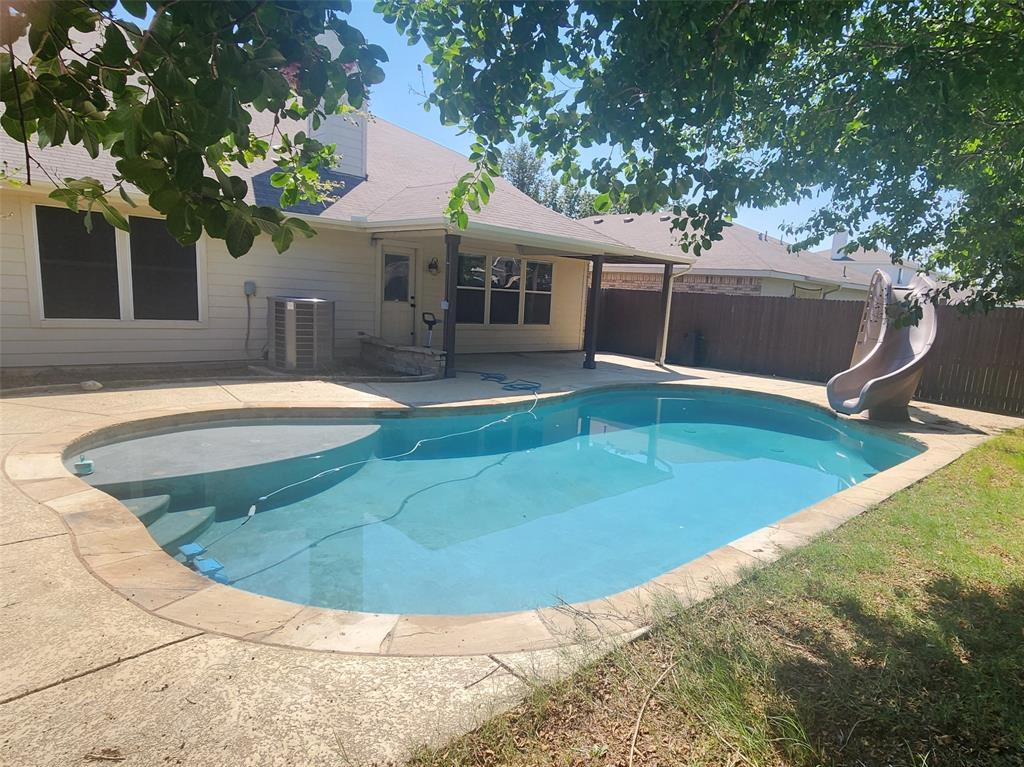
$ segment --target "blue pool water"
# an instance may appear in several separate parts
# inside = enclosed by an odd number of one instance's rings
[[[537,406],[532,412],[494,411],[465,415],[418,415],[367,420],[224,423],[110,444],[90,452],[98,468],[93,483],[124,499],[171,497],[165,511],[148,519],[155,538],[173,554],[186,539],[207,546],[235,587],[300,603],[360,611],[450,614],[518,610],[603,597],[639,584],[915,455],[918,448],[877,435],[817,410],[754,395],[647,387],[588,394]],[[254,504],[256,515],[242,524]]]

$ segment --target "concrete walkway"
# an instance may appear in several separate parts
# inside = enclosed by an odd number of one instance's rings
[[[361,765],[398,759],[417,744],[441,741],[468,729],[522,697],[532,679],[564,671],[596,648],[460,657],[358,656],[275,647],[201,631],[146,613],[106,587],[81,565],[61,517],[17,489],[4,469],[0,491],[0,765],[67,765],[109,763],[129,765]],[[146,410],[255,402],[346,407],[402,404],[416,406],[520,396],[467,372],[453,381],[347,385],[316,381],[226,382],[19,396],[0,402],[0,448],[4,457],[22,442],[60,429],[106,425],[112,418]],[[645,361],[603,356],[596,371],[581,370],[579,355],[536,354],[466,357],[464,367],[542,382],[545,392],[566,391],[609,383],[675,381],[776,393],[823,405],[824,387],[793,381],[681,368],[662,370]],[[938,432],[953,457],[996,432],[1022,424],[1016,419],[934,406],[921,406],[908,430]],[[66,492],[54,486],[53,498]]]

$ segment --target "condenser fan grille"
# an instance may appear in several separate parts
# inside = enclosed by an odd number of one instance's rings
[[[270,344],[269,360],[276,367],[291,370],[318,370],[329,366],[333,361],[334,331],[334,302],[318,299],[281,297],[269,297],[268,318],[271,325],[268,329]]]

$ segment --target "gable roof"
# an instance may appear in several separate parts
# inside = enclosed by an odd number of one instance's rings
[[[293,214],[359,229],[422,228],[453,229],[444,213],[451,188],[472,166],[466,157],[387,121],[371,117],[367,127],[367,178],[340,174],[324,174],[343,183],[334,202],[326,205],[299,204],[288,211]],[[469,236],[495,237],[526,246],[557,248],[582,255],[606,255],[612,259],[687,264],[694,258],[661,243],[649,250],[617,239],[613,235],[564,216],[534,201],[503,178],[497,178],[488,204],[478,213],[470,212]],[[33,156],[53,179],[88,176],[110,184],[115,173],[115,159],[105,153],[92,160],[82,146],[66,145],[44,149],[32,148]],[[265,160],[248,168],[236,168],[233,172],[249,181],[248,202],[276,206],[279,196],[268,180],[277,167]],[[23,146],[0,132],[0,155],[12,174],[24,178]],[[46,175],[36,165],[32,169],[33,182],[45,184]]]
[[[870,279],[859,272],[844,269],[843,262],[833,262],[817,253],[788,251],[786,246],[742,225],[734,224],[723,229],[723,239],[716,242],[699,256],[690,270],[694,274],[753,274],[785,279],[854,287],[866,287]],[[672,230],[671,215],[663,213],[595,216],[582,221],[586,224],[634,247],[650,250],[659,246],[664,249],[674,248],[678,251],[679,233]],[[641,270],[647,267],[638,266],[633,268]]]

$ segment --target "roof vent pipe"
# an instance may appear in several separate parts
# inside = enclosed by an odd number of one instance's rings
[[[634,218],[632,217],[627,217],[623,219],[624,224],[625,223],[630,223],[634,221]]]
[[[840,231],[833,234],[831,249],[831,260],[843,260],[846,256],[840,250],[845,247],[849,240],[849,233],[845,231]]]

